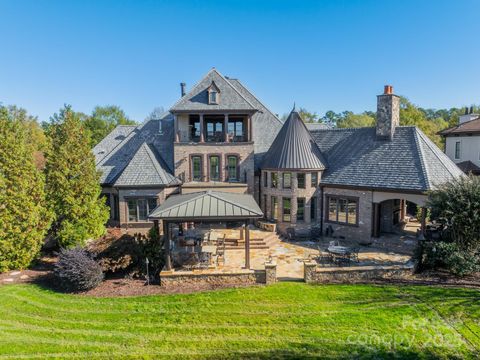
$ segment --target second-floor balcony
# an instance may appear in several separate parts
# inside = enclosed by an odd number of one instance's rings
[[[251,138],[250,133],[251,132],[250,119],[248,115],[190,115],[177,118],[176,142],[199,143],[230,143],[249,142]]]

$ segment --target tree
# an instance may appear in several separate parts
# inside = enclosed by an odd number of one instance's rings
[[[22,121],[23,117],[17,118],[18,113],[0,106],[0,273],[9,270],[27,267],[38,255],[51,218],[46,206],[43,175],[35,166],[33,155],[34,147],[29,136],[29,130]]]
[[[370,115],[366,113],[359,114],[355,114],[351,112],[344,112],[341,117],[340,116],[336,122],[337,128],[351,128],[366,127],[370,127],[375,126],[375,118]]]
[[[38,118],[28,114],[26,110],[22,108],[13,105],[7,107],[8,113],[17,121],[19,121],[24,128],[28,139],[33,148],[33,152],[34,160],[35,164],[38,169],[43,169],[45,165],[44,152],[46,149],[47,143],[47,139],[44,132],[42,128],[38,122]]]
[[[429,205],[432,210],[432,216],[442,222],[447,228],[446,234],[449,240],[457,244],[462,251],[480,255],[480,177],[470,176],[457,179],[440,186],[438,190],[432,191],[429,195]]]
[[[118,125],[135,125],[136,122],[128,118],[124,112],[120,107],[113,105],[106,106],[96,106],[92,112],[91,116],[87,116],[85,120],[84,119],[86,129],[90,130],[91,140],[90,145],[92,147],[96,145]]]
[[[310,112],[306,109],[304,108],[300,108],[298,112],[302,119],[305,123],[313,123],[318,122],[319,118],[318,114],[315,112]]]
[[[47,152],[46,161],[47,198],[49,206],[55,215],[54,221],[50,230],[51,233],[61,246],[68,247],[84,244],[86,240],[104,235],[105,229],[105,224],[108,219],[109,213],[106,205],[100,197],[101,189],[99,181],[99,174],[96,169],[94,156],[91,151],[89,134],[79,116],[69,106],[65,106],[59,113],[54,115],[48,130],[51,144]]]
[[[400,102],[400,125],[405,125],[416,126],[422,130],[435,144],[441,148],[443,147],[443,141],[442,137],[437,133],[448,126],[448,123],[444,119],[440,118],[428,119],[425,110],[419,108],[413,104],[405,97],[401,97]]]

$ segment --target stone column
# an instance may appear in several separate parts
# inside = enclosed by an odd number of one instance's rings
[[[268,284],[266,285],[275,283],[277,281],[276,274],[276,266],[278,266],[274,263],[265,263],[266,280],[265,283]]]
[[[224,141],[228,143],[229,142],[228,133],[228,124],[229,116],[230,115],[226,114],[224,116]]]
[[[251,115],[248,115],[247,122],[247,127],[246,125],[247,130],[247,134],[246,138],[248,142],[252,141],[252,136]]]
[[[180,140],[180,136],[178,128],[178,118],[176,114],[174,114],[174,127],[175,137],[175,141],[177,144]]]
[[[246,221],[245,232],[245,267],[246,269],[250,269],[250,233],[248,223],[248,221]]]
[[[405,221],[406,205],[406,200],[402,199],[400,201],[400,221],[403,222]]]
[[[200,143],[201,143],[205,142],[204,131],[204,116],[203,114],[199,114],[200,128]]]
[[[307,283],[311,283],[315,282],[315,279],[316,263],[312,262],[305,262],[304,265],[304,282]]]

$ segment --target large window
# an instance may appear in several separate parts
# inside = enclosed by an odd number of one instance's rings
[[[194,181],[202,181],[203,179],[203,172],[202,157],[198,155],[195,155],[191,157],[191,180]]]
[[[277,188],[278,186],[278,173],[274,172],[272,172],[271,175],[271,187],[273,188]]]
[[[291,220],[291,199],[289,198],[283,198],[283,221],[286,222],[290,222]]]
[[[278,200],[276,196],[272,196],[271,199],[271,212],[272,212],[271,216],[273,220],[277,220],[278,218]]]
[[[328,211],[327,218],[328,221],[333,222],[344,224],[357,225],[358,221],[358,198],[349,198],[341,197],[327,196]]]
[[[304,221],[305,219],[305,198],[297,198],[297,221]]]
[[[238,161],[238,157],[234,155],[231,155],[227,156],[227,167],[228,181],[239,181]]]
[[[456,141],[455,144],[455,159],[460,159],[461,157],[461,141]]]
[[[297,173],[297,178],[298,188],[301,189],[305,189],[305,173]]]
[[[312,172],[311,175],[311,187],[316,188],[318,184],[318,173],[316,172]]]
[[[189,130],[190,128],[189,140],[198,142],[200,139],[200,119],[198,115],[190,115],[189,118]]]
[[[209,142],[223,142],[224,140],[223,128],[224,124],[224,120],[217,117],[214,117],[210,118],[205,117],[206,137],[206,141]]]
[[[283,173],[283,187],[284,189],[288,189],[291,188],[291,173],[287,172],[289,173]]]
[[[316,220],[317,216],[317,197],[315,196],[311,198],[310,215],[311,220],[314,221]]]
[[[148,215],[156,208],[157,204],[157,198],[131,198],[127,200],[128,212],[128,222],[145,221],[148,219]]]
[[[229,119],[228,123],[228,127],[227,130],[230,140],[234,142],[240,142],[245,141],[244,136],[244,128],[243,119],[239,118],[240,119]]]
[[[209,157],[209,175],[210,181],[220,181],[220,157],[216,155],[212,155],[210,156]]]

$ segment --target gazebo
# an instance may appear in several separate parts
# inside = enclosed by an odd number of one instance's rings
[[[163,226],[163,233],[165,237],[165,270],[172,270],[171,250],[172,232],[171,225],[175,223],[196,222],[244,221],[245,225],[245,268],[250,269],[250,236],[247,224],[253,219],[263,218],[263,213],[251,195],[247,194],[242,194],[212,191],[208,191],[177,195],[172,195],[152,212],[149,217],[154,221],[154,225],[160,233],[160,229],[159,225],[161,219]]]

